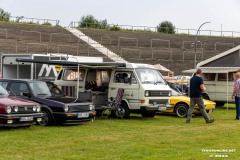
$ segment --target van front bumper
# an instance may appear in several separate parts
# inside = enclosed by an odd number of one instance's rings
[[[155,105],[145,105],[140,107],[140,110],[147,111],[160,111],[169,110],[173,109],[174,106],[167,104],[159,104]]]

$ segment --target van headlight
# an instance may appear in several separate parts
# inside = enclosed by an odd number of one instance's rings
[[[64,107],[64,111],[67,112],[69,111],[69,106],[65,105]]]
[[[12,109],[11,106],[7,106],[6,109],[7,113],[11,113]]]
[[[41,106],[39,105],[36,106],[36,111],[39,112],[40,112],[41,108]]]
[[[95,109],[95,105],[92,104],[89,106],[89,110],[94,110]]]
[[[149,95],[149,91],[145,91],[145,97],[148,97]]]

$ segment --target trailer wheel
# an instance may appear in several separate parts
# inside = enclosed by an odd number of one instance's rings
[[[48,126],[53,124],[53,120],[52,115],[49,110],[45,109],[41,111],[43,112],[41,113],[44,113],[44,118],[43,116],[42,121],[38,122],[40,124],[38,125],[44,126]]]

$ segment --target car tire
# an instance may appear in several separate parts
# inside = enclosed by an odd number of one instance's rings
[[[179,117],[184,118],[182,117],[187,117],[188,109],[189,108],[188,105],[182,103],[175,106],[175,114]]]
[[[130,116],[130,111],[128,105],[125,103],[121,103],[120,107],[115,111],[114,110],[115,114],[115,117],[118,118],[128,119]]]
[[[38,122],[39,125],[44,126],[48,126],[53,124],[53,120],[52,115],[49,110],[45,109],[41,111],[43,112],[41,113],[44,113],[44,117],[43,117],[41,122]]]
[[[142,117],[155,117],[156,113],[155,111],[142,111],[141,113]]]

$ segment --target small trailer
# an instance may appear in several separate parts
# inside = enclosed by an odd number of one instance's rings
[[[76,56],[64,54],[54,53],[50,53],[52,54],[2,54],[1,57],[1,76],[2,78],[13,79],[35,79],[49,81],[54,81],[58,73],[61,69],[62,65],[56,65],[42,64],[23,62],[18,62],[17,63],[16,58],[21,58],[35,60],[40,60],[45,61],[52,60],[67,61],[88,62],[103,62],[103,58],[101,57],[92,57]]]

